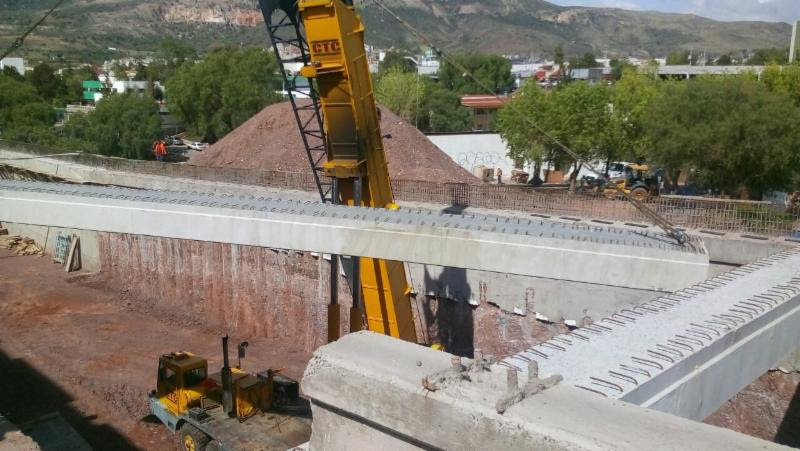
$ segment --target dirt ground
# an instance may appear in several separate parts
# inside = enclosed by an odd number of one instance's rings
[[[226,331],[207,328],[190,319],[183,320],[180,312],[163,312],[120,293],[106,289],[92,276],[68,276],[47,257],[32,256],[20,257],[0,248],[0,394],[0,412],[15,424],[22,425],[51,412],[59,412],[95,449],[122,450],[128,449],[173,450],[177,443],[162,425],[148,417],[147,393],[154,388],[158,355],[169,351],[186,350],[209,357],[212,372],[221,366],[220,338]],[[250,343],[248,355],[243,364],[244,369],[285,368],[285,374],[299,379],[310,355],[299,344],[236,336],[232,333],[232,344],[246,338]]]
[[[47,257],[14,255],[0,248],[0,394],[0,414],[20,426],[51,412],[58,412],[97,450],[123,450],[128,449],[171,450],[176,448],[176,439],[159,423],[148,416],[147,393],[154,387],[158,355],[167,351],[186,350],[209,357],[212,372],[221,366],[220,339],[225,330],[205,326],[188,312],[159,310],[153,302],[140,302],[127,292],[108,288],[100,277],[88,275],[68,276]],[[746,388],[708,419],[708,423],[793,446],[800,446],[800,373],[769,372]],[[250,343],[244,369],[284,368],[287,375],[299,379],[310,355],[300,340],[288,342],[279,338],[238,337],[231,333],[233,344],[246,338]],[[459,317],[446,303],[431,310],[432,315],[442,314],[448,318],[439,328],[458,321]],[[487,313],[477,322],[481,329],[499,329]],[[451,349],[470,348],[474,342],[446,342]],[[510,336],[490,336],[490,342],[514,342]],[[537,329],[533,335],[546,339],[554,331]],[[481,346],[491,349],[490,343]]]

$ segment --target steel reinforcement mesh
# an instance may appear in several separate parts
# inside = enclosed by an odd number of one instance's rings
[[[589,194],[572,194],[563,190],[541,189],[516,185],[473,185],[412,180],[391,180],[395,196],[399,201],[432,203],[460,207],[512,210],[542,215],[646,223],[647,219],[628,201]],[[677,226],[711,231],[749,233],[771,236],[787,236],[800,230],[800,206],[790,209],[768,203],[719,199],[661,196],[648,200],[648,206]],[[317,189],[312,174],[252,169],[206,167],[110,157],[90,154],[75,155],[59,155],[55,158],[83,165],[110,170],[180,178],[298,190],[312,192]],[[55,155],[69,152],[35,145],[0,140],[0,148],[32,155]]]

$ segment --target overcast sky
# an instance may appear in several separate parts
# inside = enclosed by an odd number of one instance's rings
[[[651,10],[671,12],[691,13],[720,20],[755,20],[792,22],[800,19],[800,0],[548,0],[559,5],[603,6],[628,9]]]

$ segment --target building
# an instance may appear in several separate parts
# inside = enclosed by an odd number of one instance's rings
[[[571,79],[587,81],[589,83],[596,83],[609,80],[612,78],[611,68],[598,67],[600,68],[588,68],[570,69],[569,75]]]
[[[83,102],[90,103],[95,103],[100,100],[103,96],[106,90],[104,86],[101,81],[95,80],[86,80],[82,82],[83,92],[82,98]]]
[[[657,72],[660,77],[665,78],[685,78],[687,79],[701,75],[738,75],[746,73],[752,73],[760,77],[764,69],[764,66],[702,66],[680,65],[665,65],[658,67]],[[646,67],[641,70],[648,71]]]
[[[471,110],[472,114],[472,127],[473,131],[490,131],[498,109],[505,105],[511,99],[507,97],[498,97],[491,95],[465,95],[461,97],[461,104]]]
[[[6,67],[10,67],[15,69],[19,75],[25,75],[25,62],[23,58],[13,57],[7,57],[0,60],[0,70],[2,70]]]
[[[112,82],[111,91],[117,93],[133,93],[142,95],[146,92],[150,85],[150,82],[146,81],[122,80],[117,80]],[[164,92],[164,86],[159,82],[153,82],[153,89],[158,89]]]

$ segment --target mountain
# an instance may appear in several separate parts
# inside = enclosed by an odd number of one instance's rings
[[[486,51],[508,54],[535,55],[550,54],[556,45],[562,45],[568,56],[591,50],[599,55],[657,57],[678,49],[706,50],[712,54],[733,52],[737,54],[746,49],[777,47],[787,47],[792,27],[784,23],[748,22],[722,22],[692,15],[586,7],[562,7],[540,0],[388,0],[387,4],[402,17],[445,49]],[[28,39],[20,54],[35,58],[64,57],[69,60],[110,58],[113,54],[109,47],[131,54],[155,49],[161,37],[172,36],[190,43],[201,51],[213,44],[264,44],[267,36],[255,0],[68,0]],[[367,26],[367,42],[382,48],[397,47],[417,48],[418,44],[406,30],[373,3],[367,0],[357,5]],[[5,47],[52,4],[53,0],[0,0],[0,47]]]

